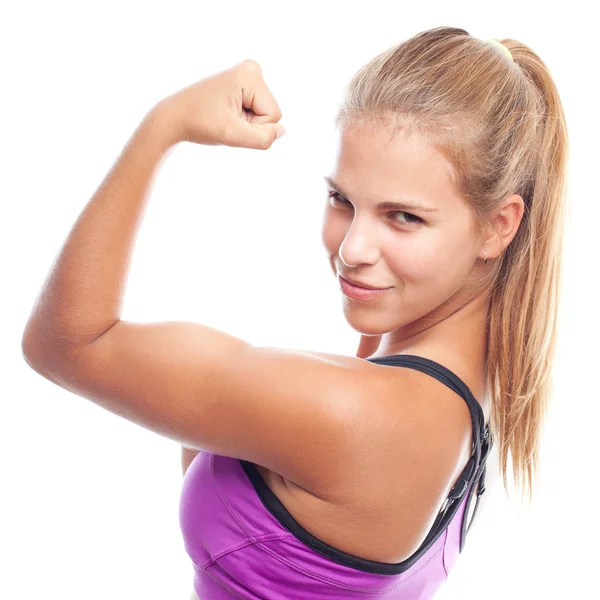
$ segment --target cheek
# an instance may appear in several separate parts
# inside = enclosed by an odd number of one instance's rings
[[[329,212],[326,209],[321,230],[321,239],[323,245],[329,254],[336,254],[344,239],[347,232],[348,226],[343,219],[335,218],[327,213]]]
[[[404,235],[400,234],[388,247],[386,252],[389,265],[399,277],[407,282],[418,282],[430,280],[440,271],[440,257],[443,253],[443,247],[434,240],[426,231],[422,235],[408,234]]]
[[[433,289],[438,288],[444,293],[454,289],[458,281],[462,280],[469,269],[469,256],[464,247],[465,237],[455,235],[450,237],[438,235],[425,236],[416,244],[407,244],[403,255],[406,259],[406,265],[403,267],[408,281],[419,284],[423,284]]]

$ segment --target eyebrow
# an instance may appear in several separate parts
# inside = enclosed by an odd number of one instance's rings
[[[408,210],[415,210],[427,212],[439,212],[439,209],[434,208],[415,202],[407,202],[403,201],[401,202],[385,201],[387,202],[382,202],[377,205],[377,209],[382,210],[397,210],[401,211]],[[327,184],[334,190],[346,199],[348,199],[348,196],[336,182],[331,178],[325,175],[324,179]]]

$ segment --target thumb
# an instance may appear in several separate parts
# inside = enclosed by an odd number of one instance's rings
[[[237,145],[248,148],[265,149],[270,148],[276,139],[282,135],[282,133],[278,136],[278,132],[285,132],[285,128],[281,125],[276,123],[251,123],[244,120],[239,120],[239,128],[236,137]]]
[[[279,124],[267,123],[266,124],[256,125],[264,131],[263,136],[266,137],[266,144],[267,142],[269,147],[280,137],[285,133],[285,127]]]

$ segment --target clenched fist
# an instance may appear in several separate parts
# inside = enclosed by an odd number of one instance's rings
[[[247,59],[233,67],[201,80],[163,99],[156,108],[172,129],[177,141],[186,141],[206,145],[223,145],[259,149],[268,149],[285,129],[277,123],[283,115],[274,97],[264,81],[260,65],[252,59]]]

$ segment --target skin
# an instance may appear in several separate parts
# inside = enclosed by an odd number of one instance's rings
[[[456,354],[457,344],[481,368],[485,357],[485,320],[489,304],[483,286],[495,258],[499,256],[516,234],[525,208],[521,196],[514,194],[508,197],[496,213],[491,226],[478,238],[473,227],[467,201],[455,189],[450,178],[451,164],[421,137],[400,132],[392,139],[389,130],[374,126],[349,127],[344,131],[338,128],[336,161],[330,176],[349,197],[327,198],[322,229],[322,239],[332,271],[376,287],[392,287],[373,301],[357,301],[342,294],[344,314],[350,325],[362,335],[357,356],[384,356],[401,353],[418,353],[425,347],[446,348]],[[438,211],[432,213],[411,209],[404,212],[376,210],[377,202],[416,199]],[[415,216],[423,219],[424,223],[413,224]]]

